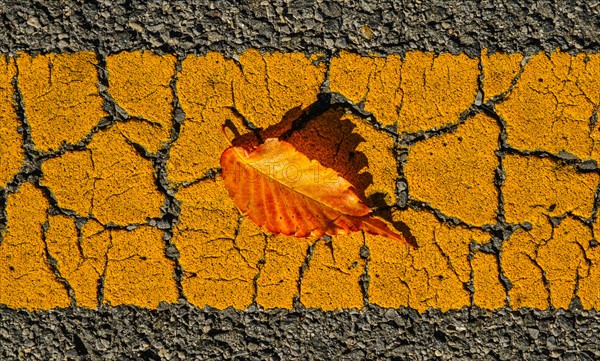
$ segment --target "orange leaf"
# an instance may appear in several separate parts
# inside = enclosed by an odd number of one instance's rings
[[[362,230],[373,234],[385,236],[403,242],[408,242],[406,238],[394,232],[382,221],[372,217],[370,208],[360,201],[351,184],[332,169],[324,167],[315,160],[311,160],[288,143],[271,137],[251,151],[238,147],[230,147],[224,151],[221,157],[222,172],[226,188],[242,214],[246,214],[256,224],[275,234],[295,235],[299,237],[348,234],[349,232]]]

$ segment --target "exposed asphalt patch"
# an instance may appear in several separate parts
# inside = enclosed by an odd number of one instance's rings
[[[186,305],[171,305],[152,310],[129,307],[104,308],[99,310],[73,308],[34,313],[0,308],[0,358],[4,360],[24,359],[31,360],[65,359],[72,360],[133,360],[250,359],[262,360],[319,359],[323,360],[346,359],[353,360],[376,359],[399,360],[412,359],[544,360],[552,358],[567,360],[594,360],[600,358],[600,344],[596,341],[600,330],[600,315],[594,311],[542,311],[529,309],[488,311],[476,308],[448,312],[430,311],[421,315],[410,309],[387,309],[371,306],[362,310],[347,310],[335,312],[302,309],[293,311],[277,310],[266,311],[253,308],[243,311],[228,309],[223,311],[203,310]]]
[[[66,1],[4,0],[0,8],[0,52],[13,53],[18,51],[39,52],[68,52],[82,50],[94,50],[103,54],[136,49],[147,49],[162,53],[203,53],[215,50],[229,55],[251,47],[267,51],[275,50],[331,53],[341,49],[354,50],[364,53],[400,53],[411,50],[460,53],[477,56],[484,47],[494,51],[529,53],[559,49],[572,52],[600,50],[600,7],[596,1],[579,1],[575,3],[558,1],[461,1],[427,0],[417,3],[407,0],[377,1],[267,1],[253,0],[242,3],[234,0],[198,1],[150,1],[132,0]]]

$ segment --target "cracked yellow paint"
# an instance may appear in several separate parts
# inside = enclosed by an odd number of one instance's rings
[[[175,68],[176,58],[172,55],[158,55],[148,51],[136,51],[134,52],[122,52],[118,54],[108,56],[106,60],[109,85],[108,92],[112,97],[116,104],[125,110],[129,116],[136,118],[124,123],[119,124],[119,129],[131,142],[139,144],[152,153],[156,153],[165,143],[169,141],[172,124],[173,100],[173,93],[170,84],[175,75]]]
[[[242,117],[257,126],[264,127],[278,123],[289,110],[298,107],[306,107],[315,101],[326,70],[324,65],[314,65],[317,56],[310,57],[297,53],[276,53],[261,55],[257,50],[249,50],[240,55],[239,62],[225,58],[217,53],[209,53],[205,56],[188,56],[183,62],[177,85],[181,105],[186,117],[178,140],[171,149],[168,165],[169,179],[179,183],[192,181],[203,177],[209,169],[219,167],[219,156],[229,145],[228,141],[221,132],[221,126],[228,120],[232,121],[240,133],[246,132],[242,122]]]
[[[362,153],[366,156],[367,162],[367,166],[358,172],[359,177],[362,175],[372,178],[372,183],[367,186],[365,190],[365,195],[369,200],[368,204],[374,207],[394,204],[395,200],[395,196],[396,180],[398,176],[398,172],[394,152],[394,142],[390,135],[380,131],[376,131],[373,127],[367,124],[362,120],[354,118],[353,123],[356,127],[353,133],[360,135],[364,140],[357,145],[356,149],[356,153]]]
[[[13,99],[14,91],[12,80],[16,74],[15,62],[13,58],[9,58],[5,56],[0,56],[0,188],[3,188],[13,177],[19,170],[23,162],[23,151],[21,147],[22,139],[22,135],[18,133],[19,121],[16,112],[15,103]]]
[[[383,59],[379,58],[375,59],[376,68],[372,72],[368,91],[365,102],[365,109],[373,114],[376,120],[385,126],[396,125],[399,118],[399,114],[401,110],[404,92],[400,86],[402,59],[398,56],[391,55]]]
[[[363,102],[368,95],[371,75],[376,67],[379,59],[374,57],[365,57],[355,53],[351,53],[343,50],[341,53],[331,59],[329,70],[330,91],[340,93],[356,104]]]
[[[356,116],[337,110],[331,110],[309,122],[305,128],[295,133],[287,140],[298,150],[312,159],[316,159],[324,166],[335,170],[356,187],[359,194],[364,193],[367,203],[373,206],[379,206],[392,205],[395,200],[395,184],[398,173],[393,149],[394,143],[391,135],[374,129],[371,125]]]
[[[549,222],[541,227],[545,229],[545,233],[552,235],[547,239],[541,239],[530,232],[519,230],[505,244],[503,248],[503,269],[513,286],[509,292],[512,308],[527,307],[532,307],[544,309],[551,305],[556,308],[567,309],[574,297],[578,282],[580,286],[579,296],[583,304],[595,304],[596,300],[595,295],[596,291],[590,287],[591,272],[590,267],[586,260],[591,234],[590,229],[578,220],[567,218],[553,228]]]
[[[98,87],[97,63],[96,55],[92,52],[78,52],[71,54],[56,54],[40,55],[33,57],[25,53],[20,53],[17,58],[18,76],[18,83],[22,94],[27,120],[31,129],[31,136],[36,148],[42,151],[56,150],[65,143],[70,144],[76,144],[85,138],[96,124],[106,115],[102,107],[102,99],[99,94]]]
[[[402,60],[399,55],[392,55],[385,57],[366,57],[344,51],[337,56],[332,58],[329,73],[330,91],[340,93],[356,104],[363,102],[366,111],[370,112],[375,116],[376,120],[384,125],[395,125],[399,117],[399,113],[402,101],[403,92],[400,87]]]
[[[482,88],[484,95],[484,102],[488,102],[491,98],[499,96],[509,91],[512,84],[521,70],[521,63],[524,57],[518,53],[511,54],[503,53],[498,53],[488,54],[487,48],[482,52],[481,61],[483,78],[482,83]]]
[[[74,292],[74,297],[77,305],[89,308],[95,308],[98,304],[98,284],[105,270],[107,253],[111,242],[109,232],[104,230],[103,226],[93,220],[87,221],[79,233],[73,219],[65,216],[50,216],[48,229],[46,235],[49,253],[56,261],[59,270]]]
[[[401,87],[403,94],[398,123],[398,131],[412,133],[457,123],[461,113],[465,112],[474,103],[478,90],[478,79],[480,72],[478,66],[479,60],[470,58],[463,54],[458,55],[446,54],[434,55],[433,53],[409,52],[406,56],[401,73],[402,80]]]
[[[511,283],[512,286],[508,293],[510,306],[514,308],[525,307],[529,307],[541,309],[545,309],[549,306],[548,297],[548,291],[545,286],[543,276],[543,271],[535,261],[535,257],[536,249],[539,244],[539,239],[530,232],[520,229],[511,235],[510,239],[503,243],[501,255],[501,264],[504,273]],[[545,227],[544,230],[552,231],[550,227]],[[542,227],[537,227],[536,231],[543,230]]]
[[[600,309],[600,287],[597,286],[600,284],[600,247],[591,245],[590,242],[592,238],[590,234],[582,232],[578,241],[585,256],[586,264],[588,265],[587,272],[583,272],[583,275],[579,281],[577,294],[584,309]],[[598,221],[597,219],[593,226],[593,238],[598,239]]]
[[[43,172],[42,184],[50,188],[60,207],[73,211],[82,216],[87,216],[91,215],[94,190],[94,181],[95,177],[94,164],[91,151],[78,151],[68,152],[59,157],[49,159],[42,163],[42,174]]]
[[[575,293],[578,277],[584,277],[588,272],[588,266],[585,260],[584,245],[588,243],[591,238],[591,230],[578,220],[569,217],[563,220],[559,225],[555,227],[552,236],[549,240],[542,242],[537,251],[537,263],[544,270],[548,284],[551,304],[556,308],[568,309]]]
[[[43,234],[43,226],[47,219],[47,210],[49,203],[41,191],[29,182],[21,185],[17,193],[10,194],[7,201],[6,212],[8,216],[7,228],[2,232],[2,241],[0,245],[0,303],[12,308],[24,308],[28,310],[47,309],[58,307],[67,307],[70,302],[65,286],[59,281],[49,264]]]
[[[568,218],[553,229],[550,217],[562,217],[568,214],[585,218],[591,217],[595,191],[599,178],[595,173],[578,173],[574,167],[559,164],[547,158],[539,158],[519,156],[506,156],[503,162],[506,173],[506,180],[503,188],[506,220],[511,223],[519,223],[528,222],[532,227],[530,231],[518,230],[503,245],[501,259],[502,267],[507,277],[513,286],[509,292],[510,304],[513,308],[530,307],[544,309],[551,305],[555,307],[567,308],[572,298],[576,282],[576,274],[582,273],[585,267],[581,248],[583,244],[589,242],[590,236],[581,236],[587,232],[580,221]]]
[[[424,211],[407,210],[393,213],[393,221],[402,222],[408,226],[418,245],[419,249],[411,249],[407,244],[398,244],[379,236],[366,235],[366,243],[370,250],[369,273],[371,279],[369,289],[369,301],[383,307],[391,307],[408,306],[423,311],[430,307],[442,309],[444,311],[470,305],[469,293],[464,286],[470,279],[471,268],[468,257],[470,242],[487,243],[490,239],[489,235],[482,231],[459,226],[453,227],[436,219],[431,213]]]
[[[360,249],[364,244],[364,238],[361,232],[356,232],[349,235],[332,237],[333,239],[329,244],[321,240],[316,243],[310,261],[302,279],[300,301],[306,308],[320,308],[324,310],[330,310],[346,308],[361,308],[364,304],[363,295],[359,281],[360,276],[364,273],[364,266],[365,262],[360,256]]]
[[[455,217],[475,226],[496,223],[497,193],[494,183],[495,170],[498,165],[498,159],[495,153],[498,147],[499,128],[493,119],[481,113],[459,125],[456,131],[438,136],[416,144],[410,148],[404,171],[408,183],[410,196],[415,199],[429,203],[446,215]]]
[[[294,297],[298,295],[298,282],[300,275],[300,270],[306,258],[306,255],[310,244],[316,241],[312,238],[299,238],[281,235],[269,236],[265,254],[265,262],[261,269],[260,275],[257,280],[257,293],[256,302],[263,307],[267,309],[274,308],[292,309]]]
[[[131,230],[111,230],[110,245],[108,249],[108,259],[104,284],[104,302],[110,305],[132,304],[148,308],[156,308],[160,302],[176,303],[178,296],[177,288],[174,278],[174,265],[172,261],[167,259],[165,255],[165,245],[162,239],[164,233],[156,228],[144,226]]]
[[[258,273],[258,262],[262,257],[265,241],[264,236],[253,223],[245,219],[241,223],[238,232],[239,213],[224,187],[222,179],[218,177],[216,181],[209,179],[180,190],[177,194],[177,199],[181,201],[180,223],[176,226],[172,240],[180,252],[179,262],[185,273],[182,283],[184,292],[189,302],[199,307],[210,306],[222,309],[232,306],[239,309],[243,309],[252,303],[254,296],[254,278]]]
[[[553,52],[549,56],[542,53],[533,55],[526,65],[520,78],[506,100],[496,106],[499,115],[503,117],[507,124],[508,143],[515,148],[523,150],[543,150],[557,154],[563,150],[583,159],[591,158],[600,159],[598,148],[595,141],[600,138],[597,127],[592,125],[591,118],[600,101],[600,54],[580,54],[574,56],[561,52]]]
[[[473,285],[474,289],[473,300],[474,304],[481,308],[492,309],[497,309],[506,305],[506,293],[504,287],[500,281],[498,260],[495,255],[478,252],[472,256],[471,264],[473,271]]]
[[[250,49],[239,55],[239,67],[242,71],[233,79],[233,99],[234,105],[238,112],[255,125],[264,128],[280,122],[285,114],[291,109],[298,107],[304,108],[317,100],[317,95],[325,78],[326,67],[324,63],[314,64],[320,55],[313,55],[308,57],[301,53],[285,53],[277,52],[262,55],[256,49]]]
[[[165,197],[157,188],[151,160],[142,158],[122,135],[112,129],[95,134],[94,139],[89,145],[94,161],[94,168],[96,176],[91,211],[101,223],[106,224],[112,222],[118,225],[123,225],[135,223],[143,223],[149,218],[160,217],[161,213],[160,208],[164,203]]]
[[[483,52],[480,59],[459,55],[410,52],[404,56],[362,56],[344,51],[332,58],[329,66],[316,55],[274,52],[266,55],[251,49],[229,59],[217,53],[185,57],[177,73],[175,56],[139,51],[107,55],[108,93],[132,118],[99,129],[95,127],[106,114],[98,88],[97,55],[88,52],[0,58],[0,188],[15,179],[19,190],[6,187],[0,195],[0,304],[33,310],[76,305],[91,308],[129,304],[155,309],[160,302],[175,303],[181,294],[194,306],[243,309],[253,304],[266,308],[292,309],[296,300],[304,306],[330,310],[362,307],[366,296],[371,303],[386,307],[409,306],[421,312],[429,308],[448,310],[474,305],[488,309],[504,307],[568,308],[576,297],[585,309],[600,308],[600,248],[594,243],[600,233],[600,220],[592,218],[600,173],[518,150],[565,151],[581,159],[600,160],[600,131],[596,116],[600,102],[600,54],[534,54],[526,63],[523,55]],[[354,185],[366,203],[377,208],[398,229],[409,229],[420,248],[361,233],[335,237],[331,241],[271,235],[240,215],[217,174],[221,152],[230,144],[219,128],[229,120],[241,135],[249,132],[248,122],[266,129],[263,136],[276,136],[287,129],[303,108],[314,102],[321,87],[340,93],[373,114],[371,121],[333,108],[291,133],[288,141],[307,156],[340,173]],[[404,210],[381,208],[394,205],[398,166],[391,131],[416,133],[453,124],[457,126],[416,141],[402,150],[409,153],[402,170],[408,182],[409,199],[417,201]],[[179,253],[178,261],[167,259],[161,218],[168,192],[174,194],[180,209],[171,240]],[[504,217],[509,224],[522,225],[503,242],[498,255],[488,253],[493,232],[483,225],[497,224],[498,200],[503,199]],[[15,177],[25,162],[22,132],[30,132],[36,150],[42,152],[40,186],[35,185],[36,169]],[[479,90],[492,106],[458,124],[461,115],[473,104]],[[166,191],[157,182],[160,163],[150,158],[161,149],[168,150]],[[174,92],[170,84],[176,84],[177,99],[185,115],[179,134],[173,123]],[[500,127],[505,121],[510,151],[498,154]],[[459,219],[466,226],[439,219],[435,213]],[[494,182],[498,165],[502,190],[500,199]],[[368,273],[367,296],[360,287],[365,269]],[[178,286],[175,270],[177,261],[184,274]],[[25,124],[17,117],[20,105],[25,109]],[[15,84],[24,102],[15,105]],[[53,153],[65,143],[78,146]],[[369,122],[374,121],[390,127],[383,131]],[[486,114],[497,110],[498,120]],[[420,210],[418,202],[429,204]]]
[[[68,152],[61,156],[45,161],[42,166],[44,176],[41,181],[51,189],[60,207],[72,210],[82,216],[94,216],[103,224],[113,223],[119,225],[144,223],[148,218],[160,217],[161,213],[160,209],[166,197],[157,190],[151,161],[143,158],[117,129],[115,127],[95,134],[87,150]]]
[[[459,55],[443,54],[436,56],[432,53],[408,52],[403,62],[399,56],[393,55],[386,57],[364,57],[357,54],[343,52],[332,58],[330,69],[330,90],[342,94],[355,103],[365,102],[365,110],[373,113],[376,119],[384,125],[397,125],[399,132],[408,132],[413,133],[458,122],[459,115],[468,109],[474,101],[477,93],[479,72],[478,59],[472,59],[463,54]]]
[[[219,167],[219,161],[222,151],[229,146],[228,140],[221,134],[220,128],[228,119],[233,121],[241,132],[243,127],[238,115],[233,110],[233,93],[232,84],[235,77],[239,75],[239,69],[233,60],[225,59],[221,54],[212,52],[204,56],[197,56],[189,55],[182,61],[182,68],[178,76],[177,89],[181,106],[186,115],[186,119],[181,127],[179,138],[170,149],[170,155],[167,165],[169,180],[180,183],[193,181],[204,176],[209,169]]]
[[[558,217],[569,213],[579,217],[591,218],[595,192],[600,178],[596,173],[583,173],[577,172],[574,166],[563,165],[548,158],[529,157],[516,155],[507,155],[502,162],[506,175],[506,180],[503,186],[504,206],[506,220],[511,223],[530,222],[534,227],[545,223],[548,217]],[[550,238],[548,232],[535,234],[539,239]]]

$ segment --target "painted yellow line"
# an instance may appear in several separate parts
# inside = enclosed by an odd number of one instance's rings
[[[525,59],[521,54],[484,54],[474,59],[461,55],[410,52],[404,56],[370,57],[342,52],[327,66],[315,55],[310,57],[297,53],[264,54],[250,49],[233,60],[216,53],[185,57],[178,72],[176,57],[139,51],[111,55],[106,59],[107,95],[131,117],[103,129],[93,130],[107,114],[98,87],[98,60],[94,53],[0,57],[0,189],[8,185],[24,164],[23,135],[15,101],[15,76],[34,148],[41,154],[54,154],[42,162],[40,183],[22,182],[17,190],[8,192],[0,253],[0,304],[33,310],[76,305],[94,308],[100,300],[108,305],[132,304],[155,309],[160,302],[177,303],[176,262],[166,256],[163,227],[157,224],[168,196],[159,189],[152,160],[138,151],[141,146],[150,155],[170,146],[166,170],[181,211],[169,242],[178,248],[182,293],[195,306],[244,308],[255,302],[264,308],[291,308],[295,299],[305,306],[325,309],[356,308],[365,304],[360,281],[368,267],[368,302],[387,307],[408,306],[422,311],[430,307],[446,310],[475,305],[492,310],[501,307],[567,308],[576,294],[584,308],[600,308],[600,247],[593,247],[597,224],[590,225],[599,178],[597,172],[579,172],[575,166],[547,157],[531,155],[529,151],[571,154],[579,159],[600,161],[600,133],[593,117],[600,103],[600,55],[537,54]],[[420,246],[417,250],[380,237],[358,234],[336,237],[330,242],[265,234],[247,219],[241,219],[220,178],[203,179],[209,170],[218,168],[220,154],[229,144],[219,129],[227,119],[243,132],[243,119],[265,129],[298,115],[298,110],[314,102],[326,78],[329,89],[361,104],[384,126],[395,126],[399,132],[417,133],[456,124],[455,128],[409,145],[397,145],[390,134],[357,117],[332,108],[289,139],[299,150],[344,174],[374,205],[390,205],[396,203],[397,154],[402,154],[403,170],[411,198],[463,223],[442,222],[429,209],[395,211],[389,215],[396,225],[405,224]],[[525,225],[502,244],[499,256],[492,253],[490,226],[496,224],[499,196],[495,183],[497,167],[503,169],[502,195],[506,222]],[[506,124],[506,143],[515,150],[499,159],[500,122],[481,112],[459,124],[459,119],[476,101],[500,100],[494,109]],[[170,145],[174,106],[172,83],[176,77],[176,94],[185,117],[176,140]],[[48,212],[54,202],[66,213]],[[309,247],[312,255],[305,266]]]

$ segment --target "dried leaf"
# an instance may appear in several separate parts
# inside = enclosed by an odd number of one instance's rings
[[[406,238],[394,232],[382,221],[372,217],[370,208],[363,203],[356,194],[352,185],[333,170],[323,166],[315,160],[311,160],[288,143],[271,137],[260,145],[249,151],[241,147],[231,147],[225,150],[221,157],[221,164],[225,186],[242,214],[246,214],[256,224],[275,234],[294,235],[298,237],[333,235],[340,235],[355,231],[363,230],[370,233],[384,236],[403,242],[408,242]]]

